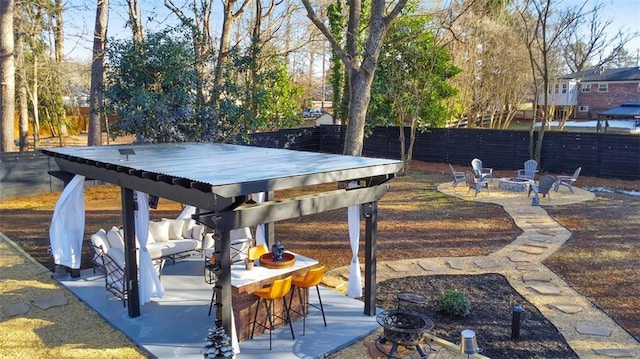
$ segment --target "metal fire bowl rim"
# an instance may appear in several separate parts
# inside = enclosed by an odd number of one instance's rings
[[[422,333],[432,328],[433,324],[432,320],[419,313],[414,312],[402,309],[395,309],[393,310],[385,311],[378,314],[376,318],[378,324],[382,326],[385,330],[389,330],[402,333]],[[391,324],[394,323],[387,320],[391,318],[395,323],[399,317],[414,317],[412,318],[407,318],[413,321],[421,321],[421,325],[414,328],[404,328]]]

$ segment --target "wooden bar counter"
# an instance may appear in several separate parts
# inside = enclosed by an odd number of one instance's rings
[[[254,318],[258,297],[252,294],[254,291],[270,285],[276,280],[290,276],[296,277],[304,275],[308,270],[318,265],[319,261],[293,253],[296,259],[294,265],[287,268],[275,269],[265,268],[256,260],[254,268],[249,270],[245,269],[244,261],[232,265],[231,270],[232,299],[236,330],[239,341],[251,338],[251,323]],[[282,300],[277,300],[274,305],[274,313],[284,313],[283,309]],[[261,302],[258,314],[258,320],[266,316],[264,306]],[[299,295],[296,294],[293,299],[293,308],[300,306]],[[256,325],[254,337],[259,335],[265,330],[261,327]],[[290,292],[286,297],[288,305],[289,304]],[[292,313],[291,320],[298,317]],[[281,320],[274,322],[278,325],[282,324]],[[303,299],[308,295],[308,290],[303,295]]]

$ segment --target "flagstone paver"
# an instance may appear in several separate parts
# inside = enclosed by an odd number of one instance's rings
[[[554,303],[550,305],[550,306],[564,313],[569,314],[573,314],[581,312],[583,309],[581,306],[570,303]]]
[[[545,250],[543,248],[527,246],[525,245],[526,246],[521,246],[516,249],[518,251],[523,252],[529,254],[541,254],[545,253]]]
[[[420,261],[422,262],[418,262],[419,267],[426,271],[437,271],[442,270],[443,267],[437,264],[432,263],[427,261]]]
[[[45,296],[37,298],[32,301],[33,305],[34,305],[42,309],[47,309],[53,307],[66,305],[69,302],[62,291],[58,291],[50,295]]]
[[[537,281],[540,282],[548,282],[552,281],[552,276],[546,273],[536,272],[532,272],[534,273],[526,273],[522,275],[522,280],[525,282]]]
[[[447,261],[447,264],[453,269],[461,270],[464,269],[464,262],[460,260],[451,260]]]
[[[538,293],[544,295],[560,295],[564,292],[561,290],[556,287],[547,285],[534,285],[529,287]]]
[[[600,355],[602,355],[615,358],[629,358],[633,357],[633,355],[629,350],[625,349],[594,349],[594,352]]]
[[[30,309],[30,307],[28,303],[22,302],[18,302],[3,307],[3,312],[5,316],[10,317],[27,313]]]
[[[602,326],[583,324],[578,324],[575,328],[577,332],[583,334],[601,336],[605,336],[607,337],[611,335],[611,330],[607,328]]]
[[[501,262],[495,259],[490,259],[482,258],[484,259],[479,259],[473,262],[477,265],[477,266],[483,269],[492,268],[497,268],[502,266]]]

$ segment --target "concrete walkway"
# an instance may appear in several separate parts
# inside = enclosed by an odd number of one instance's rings
[[[550,217],[542,206],[532,206],[532,198],[528,198],[526,193],[509,192],[499,189],[495,178],[489,192],[481,191],[475,198],[463,184],[453,188],[450,182],[439,185],[438,190],[446,194],[467,200],[498,204],[514,219],[515,224],[524,231],[513,242],[499,250],[486,256],[468,257],[448,257],[413,259],[378,263],[377,274],[378,281],[402,277],[445,274],[473,274],[496,273],[504,275],[515,289],[525,298],[534,305],[555,325],[578,356],[583,359],[616,358],[640,358],[640,343],[610,318],[541,263],[571,237],[571,233]],[[595,197],[593,193],[577,188],[571,193],[564,187],[557,192],[551,192],[551,202],[544,198],[539,199],[540,204],[547,206],[565,205],[589,200]],[[333,278],[348,278],[348,267],[341,267],[326,274]],[[440,359],[448,358],[446,351],[439,351],[434,357]]]

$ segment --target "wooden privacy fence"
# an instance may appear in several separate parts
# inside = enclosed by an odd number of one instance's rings
[[[540,168],[546,172],[572,174],[577,167],[582,167],[581,175],[605,178],[640,180],[640,135],[564,132],[551,131],[544,134]],[[413,158],[420,161],[450,163],[456,165],[470,166],[471,160],[476,157],[482,159],[485,166],[503,170],[514,170],[520,168],[529,157],[529,132],[517,131],[474,129],[431,129],[416,136]],[[61,181],[50,177],[47,172],[58,168],[51,157],[35,152],[13,152],[0,154],[0,199],[60,191],[62,187]],[[345,126],[324,125],[319,127],[281,130],[276,132],[251,134],[249,144],[255,146],[342,154],[345,134]],[[363,156],[400,159],[399,127],[377,127],[364,142]],[[406,128],[405,139],[409,139],[409,132]]]

